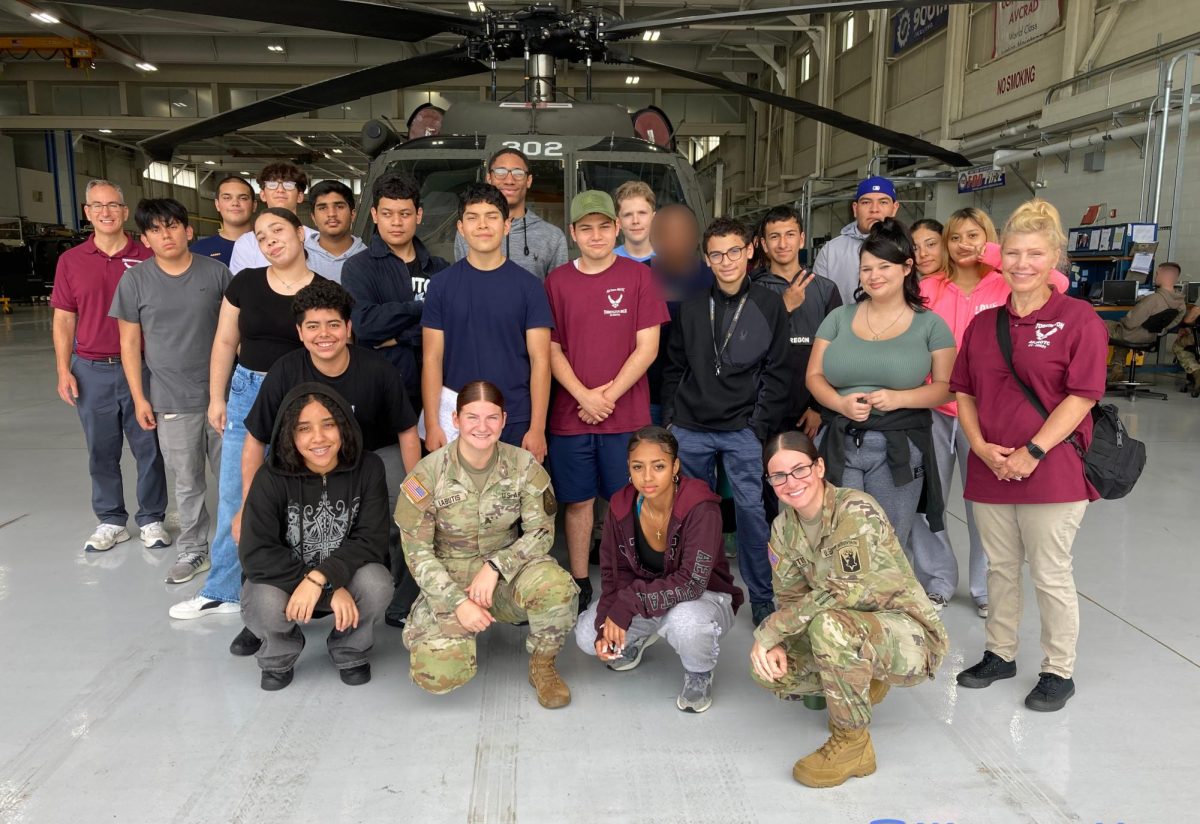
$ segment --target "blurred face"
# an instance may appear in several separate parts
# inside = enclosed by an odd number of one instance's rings
[[[674,267],[683,266],[695,260],[700,240],[700,233],[695,219],[684,210],[668,209],[656,215],[651,228],[651,244],[657,255],[659,262]]]
[[[677,458],[673,458],[661,444],[642,440],[628,456],[628,466],[630,478],[635,489],[647,499],[653,501],[665,496],[670,496],[674,485],[674,477],[680,472],[680,463]]]
[[[611,255],[615,246],[618,233],[618,224],[609,217],[599,214],[586,215],[570,227],[572,238],[579,247],[582,257],[592,261],[604,261]]]
[[[156,223],[141,235],[143,243],[148,246],[157,258],[165,260],[178,260],[184,257],[188,252],[188,245],[193,235],[192,228],[175,221],[171,221],[167,223]]]
[[[304,198],[303,192],[290,181],[284,181],[274,179],[264,181],[259,196],[263,203],[269,207],[280,207],[295,212]],[[290,185],[294,188],[286,188]],[[279,184],[274,188],[270,187]]]
[[[129,215],[128,207],[124,204],[122,196],[113,186],[96,186],[88,193],[84,212],[92,224],[97,235],[102,236],[114,237],[122,233],[124,224]]]
[[[824,467],[823,460],[819,458],[814,461],[805,454],[794,450],[781,450],[772,456],[767,466],[767,481],[773,488],[780,501],[810,518],[822,506],[824,491]]]
[[[254,193],[249,185],[235,180],[229,180],[220,186],[215,201],[216,210],[221,217],[223,223],[227,226],[240,228],[249,223],[253,212]]]
[[[349,234],[355,213],[343,196],[336,193],[328,193],[317,198],[312,207],[314,223],[322,237],[339,240]]]
[[[622,201],[618,208],[618,217],[621,231],[627,243],[640,244],[645,243],[649,237],[654,216],[654,210],[646,199],[639,197],[631,197]]]
[[[422,222],[423,210],[415,207],[411,199],[394,199],[385,197],[380,199],[377,205],[371,209],[371,215],[380,236],[386,244],[393,248],[404,247],[411,243],[415,235],[416,227]]]
[[[345,352],[351,330],[351,324],[334,309],[312,309],[307,311],[299,327],[299,335],[304,346],[315,360],[330,362],[335,360]]]
[[[1158,268],[1155,275],[1155,284],[1160,288],[1168,290],[1173,290],[1177,284],[1180,276],[1180,271],[1172,266],[1164,266]]]
[[[898,264],[877,257],[864,251],[860,257],[860,283],[868,296],[872,299],[888,299],[902,292],[904,279],[913,268],[913,260],[908,260],[906,264]]]
[[[987,241],[986,231],[977,223],[970,220],[961,220],[952,226],[947,233],[947,251],[950,258],[957,266],[970,267],[975,265],[983,251]]]
[[[753,246],[735,235],[709,237],[706,248],[706,254],[709,265],[719,283],[727,287],[737,286],[748,271],[748,266],[753,254]]]
[[[463,442],[480,451],[493,449],[505,424],[506,415],[498,405],[484,400],[478,400],[466,404],[454,414],[454,422],[459,431],[459,437]]]
[[[1014,295],[1033,295],[1048,288],[1050,276],[1058,256],[1049,237],[1041,233],[1009,234],[1002,241],[1002,274]]]
[[[294,442],[297,450],[308,469],[319,474],[325,474],[336,467],[342,441],[339,427],[331,412],[322,404],[314,400],[309,402],[302,410],[293,433]]]
[[[462,218],[458,222],[457,227],[471,249],[480,253],[491,253],[497,250],[509,230],[510,222],[504,218],[499,208],[489,203],[475,203],[465,207]]]
[[[533,179],[525,162],[520,156],[512,154],[502,154],[495,159],[489,169],[486,181],[502,191],[511,209],[523,207]]]
[[[766,225],[762,243],[766,254],[773,264],[780,267],[790,267],[795,264],[800,250],[805,244],[805,235],[795,220],[788,220],[772,222]]]
[[[939,271],[941,267],[942,251],[942,240],[941,235],[927,228],[920,228],[911,233],[916,251],[916,266],[921,276],[929,276]]]
[[[283,218],[269,213],[265,213],[256,220],[254,229],[257,242],[262,253],[273,266],[284,268],[294,263],[303,256],[304,232],[302,228],[298,228]]]
[[[886,218],[894,217],[898,210],[899,204],[888,195],[876,192],[865,194],[852,204],[852,209],[859,231],[866,232],[876,223]]]

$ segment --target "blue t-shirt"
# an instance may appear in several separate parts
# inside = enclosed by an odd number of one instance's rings
[[[235,241],[227,239],[219,235],[215,235],[197,240],[191,245],[190,249],[193,254],[218,260],[228,268],[230,264]]]
[[[634,260],[638,262],[648,264],[654,258],[655,254],[653,251],[649,256],[642,257],[634,256],[633,254],[629,253],[624,244],[621,244],[614,249],[614,253],[619,256]]]
[[[527,423],[531,420],[530,363],[525,336],[528,329],[555,327],[549,302],[541,280],[509,259],[493,271],[477,270],[464,258],[445,269],[429,282],[422,318],[422,327],[443,331],[444,337],[443,384],[457,392],[468,382],[483,379],[495,384],[503,393],[509,423]]]

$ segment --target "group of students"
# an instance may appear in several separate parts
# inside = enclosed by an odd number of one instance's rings
[[[123,431],[139,460],[138,524],[147,547],[166,547],[164,460],[175,474],[181,552],[167,579],[180,584],[208,570],[201,592],[170,609],[175,619],[241,612],[245,625],[230,651],[258,657],[263,690],[286,688],[305,641],[300,625],[332,613],[328,650],[345,684],[366,684],[376,623],[403,626],[413,683],[434,694],[465,685],[477,671],[476,638],[494,623],[528,624],[529,679],[543,707],[565,707],[571,695],[554,662],[569,637],[616,672],[637,668],[647,647],[665,639],[684,664],[679,710],[708,710],[720,639],[746,598],[734,582],[722,535],[718,464],[733,490],[739,564],[754,623],[753,678],[782,698],[828,697],[831,739],[792,771],[806,785],[827,787],[876,769],[867,724],[888,688],[932,678],[948,648],[939,614],[958,582],[941,503],[956,455],[972,503],[972,594],[988,622],[984,660],[958,675],[960,685],[978,688],[1014,674],[1022,560],[1028,558],[1039,594],[1046,658],[1028,707],[1057,710],[1070,696],[1077,618],[1069,546],[1092,490],[1067,436],[1090,437],[1089,406],[1103,394],[1103,324],[1051,285],[1065,237],[1053,206],[1032,200],[1011,217],[999,245],[987,215],[964,209],[941,234],[930,221],[904,228],[891,181],[869,177],[856,192],[854,224],[822,249],[811,275],[799,264],[805,228],[794,208],[771,209],[757,231],[724,217],[701,229],[686,205],[657,206],[645,183],[579,193],[570,204],[570,234],[581,256],[567,261],[565,237],[525,204],[533,179],[523,153],[506,147],[488,160],[486,179],[460,194],[458,262],[432,257],[415,235],[422,216],[419,186],[401,175],[381,176],[370,195],[376,231],[369,246],[348,238],[354,196],[341,184],[313,187],[315,231],[295,216],[308,180],[294,165],[271,164],[259,176],[263,211],[252,217],[237,177],[218,186],[217,207],[232,235],[192,246],[186,211],[172,199],[142,200],[133,217],[147,249],[122,233],[128,211],[114,185],[96,180],[86,191],[95,236],[62,257],[53,298],[60,396],[78,406],[88,440],[98,529],[84,548],[101,552],[128,538],[118,465]],[[596,498],[608,501],[600,542],[600,595],[593,603],[588,560]],[[211,554],[204,500],[205,460],[219,479],[219,504]],[[550,558],[558,504],[563,503],[569,570]],[[1054,412],[1045,420],[1022,400],[1013,368]],[[997,317],[1014,339],[1010,370],[997,343]],[[928,235],[945,234],[945,254]]]

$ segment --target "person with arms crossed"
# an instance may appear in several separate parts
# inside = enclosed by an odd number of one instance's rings
[[[634,180],[621,184],[615,193],[614,197],[623,243],[615,248],[616,254],[643,263],[650,263],[655,253],[651,241],[652,224],[655,216],[656,198],[652,189],[644,181]]]
[[[314,238],[307,238],[305,242],[309,268],[330,280],[340,283],[344,264],[352,257],[366,250],[366,245],[351,232],[356,211],[353,191],[345,184],[336,180],[323,180],[313,186],[307,194],[312,204],[312,217],[319,234]]]
[[[239,175],[228,175],[218,183],[214,203],[221,220],[221,226],[218,234],[196,240],[191,246],[191,251],[195,254],[216,259],[228,267],[232,261],[232,254],[236,241],[248,232],[252,232],[254,213],[254,190],[250,183]]]
[[[813,267],[813,272],[834,282],[837,286],[844,305],[853,306],[859,284],[859,251],[871,227],[885,218],[894,218],[898,211],[899,206],[894,185],[886,178],[876,176],[865,179],[858,185],[852,207],[854,221],[843,227],[839,236],[826,243],[819,252]]]

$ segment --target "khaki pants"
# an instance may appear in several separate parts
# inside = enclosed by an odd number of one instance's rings
[[[988,583],[990,611],[986,626],[987,649],[1008,661],[1015,660],[1018,647],[1018,630],[1023,608],[1022,563],[1028,560],[1041,618],[1041,644],[1044,656],[1040,670],[1068,678],[1073,675],[1079,626],[1078,600],[1073,575],[1071,548],[1088,501],[1054,504],[1024,504],[1010,505],[974,503],[975,517],[989,564]]]

